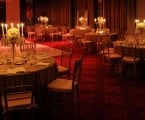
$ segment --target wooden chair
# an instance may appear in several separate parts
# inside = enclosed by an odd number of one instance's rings
[[[83,39],[79,41],[81,42],[80,43],[84,49],[84,53],[86,54],[91,53],[94,51],[94,42],[90,40],[87,40]]]
[[[61,56],[60,65],[58,65],[58,75],[60,76],[67,75],[69,79],[70,75],[70,67],[72,58],[73,50],[72,48],[66,47],[62,47]]]
[[[24,43],[20,44],[20,51],[24,51],[29,50],[35,51],[36,49],[36,43]]]
[[[122,56],[114,52],[113,47],[112,49],[111,44],[109,40],[108,39],[104,41],[102,41],[101,46],[102,47],[101,50],[101,70],[105,71],[103,70],[106,68],[110,68],[108,69],[114,72],[118,72],[117,69],[118,65],[121,61]]]
[[[33,73],[17,73],[16,75],[12,74],[4,76],[3,77],[3,92],[1,104],[2,104],[2,111],[3,119],[6,120],[9,118],[9,112],[14,112],[22,110],[30,110],[26,112],[30,112],[30,119],[33,119],[33,115],[34,109],[37,105],[36,106],[35,99],[34,89],[35,81],[35,74]],[[24,117],[23,115],[22,117]]]
[[[36,42],[44,42],[46,39],[46,35],[45,26],[41,25],[36,25],[35,28],[36,38]]]
[[[27,26],[26,28],[28,36],[28,40],[31,40],[35,38],[36,36],[35,30],[35,26]]]
[[[75,61],[74,66],[74,70],[73,77],[72,79],[58,78],[57,78],[48,84],[48,90],[50,93],[54,93],[55,94],[57,93],[60,94],[56,96],[63,95],[71,95],[72,97],[72,116],[74,119],[75,112],[75,108],[76,108],[75,104],[77,104],[78,112],[79,115],[80,113],[80,102],[79,104],[80,100],[79,102],[80,94],[79,95],[80,81],[81,71],[82,65],[82,56],[81,58]],[[60,99],[58,102],[62,102]]]
[[[129,76],[133,78],[134,79],[136,75],[136,72],[137,68],[136,70],[137,66],[136,68],[138,61],[139,63],[140,59],[141,58],[137,57],[136,50],[136,46],[138,45],[127,43],[122,43],[121,46],[122,61],[122,65],[121,78],[124,77],[124,74],[130,74]]]
[[[25,54],[23,55],[27,57],[33,56],[36,51],[36,43],[25,43],[27,42],[20,44],[20,51]]]

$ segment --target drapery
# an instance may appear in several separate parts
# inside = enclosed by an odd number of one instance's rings
[[[72,28],[74,28],[77,24],[77,12],[80,11],[88,11],[88,25],[92,27],[92,28],[95,27],[94,20],[95,17],[102,16],[106,18],[106,27],[110,29],[111,32],[116,32],[120,33],[125,31],[127,30],[131,31],[134,27],[134,21],[136,14],[136,0],[40,0],[35,0],[34,4],[34,15],[35,23],[37,23],[37,18],[42,14],[40,13],[45,13],[45,14],[49,19],[49,20],[48,24],[55,25],[53,26],[65,25],[69,26]]]
[[[136,11],[136,5],[135,7],[136,1],[137,0],[102,0],[103,4],[102,12],[104,17],[106,18],[106,26],[108,29],[109,27],[112,32],[117,32],[121,33],[129,30],[132,30],[134,25],[134,21],[136,14],[135,9]]]
[[[45,13],[45,14],[49,19],[49,20],[48,24],[55,25],[53,26],[58,25],[69,25],[70,23],[69,24],[70,20],[69,22],[70,8],[70,0],[45,0],[39,1],[41,0],[35,0],[35,10],[36,8],[35,12],[36,16],[35,16],[36,18],[35,19],[43,13]]]
[[[72,16],[73,18],[71,19],[74,19],[72,24],[74,24],[71,26],[75,27],[76,26],[78,21],[77,22],[78,18],[77,19],[78,15],[78,12],[81,11],[82,12],[83,11],[88,13],[88,25],[92,27],[94,27],[94,12],[95,10],[94,5],[94,1],[96,0],[71,0],[72,2],[71,1],[72,4],[70,6],[73,4],[73,8],[71,12],[73,13]]]

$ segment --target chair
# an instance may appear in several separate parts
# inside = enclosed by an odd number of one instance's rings
[[[138,61],[139,63],[140,59],[141,58],[137,57],[136,50],[137,45],[129,43],[122,43],[121,46],[122,62],[122,65],[121,78],[125,75],[123,74],[129,74],[127,75],[132,74],[133,76],[132,75],[133,79],[135,78],[136,74],[137,66],[136,68]]]
[[[94,48],[94,42],[90,40],[88,40],[82,39],[80,42],[80,43],[84,49],[84,51],[86,54],[91,53],[93,52]]]
[[[3,93],[1,102],[2,106],[2,112],[3,118],[4,120],[9,118],[9,112],[14,112],[24,110],[29,110],[30,114],[30,118],[33,119],[33,116],[34,108],[36,108],[34,89],[35,81],[35,73],[31,72],[33,73],[18,73],[14,75],[15,74],[11,74],[4,76],[3,77]],[[24,117],[23,115],[22,117]]]
[[[105,68],[109,68],[110,69],[114,72],[116,73],[121,72],[117,70],[120,69],[116,67],[120,67],[118,65],[121,61],[122,56],[114,52],[113,48],[109,46],[111,45],[109,40],[107,39],[105,40],[103,40],[101,44],[101,65],[103,72]]]
[[[78,112],[79,112],[78,114],[80,114],[80,107],[79,99],[80,95],[79,96],[80,80],[81,73],[82,63],[82,59],[83,61],[82,56],[81,58],[75,61],[74,66],[73,78],[72,79],[58,78],[57,78],[48,84],[48,91],[51,93],[56,93],[54,94],[58,93],[59,95],[59,92],[62,96],[62,94],[65,95],[70,95],[68,94],[72,95],[72,118],[74,118],[75,108],[76,107],[75,104],[77,103]],[[61,102],[61,100],[57,101],[60,102]]]
[[[24,58],[29,58],[33,57],[34,53],[35,55],[36,49],[36,43],[28,43],[24,42],[26,43],[21,43],[20,46],[20,51],[22,54]]]
[[[36,38],[36,42],[44,42],[46,39],[46,35],[45,26],[41,25],[36,25],[35,28]]]
[[[36,37],[35,28],[35,26],[27,26],[26,28],[28,36],[28,40],[31,40]]]
[[[60,65],[58,65],[58,75],[60,76],[67,75],[69,79],[70,75],[70,68],[71,62],[73,51],[73,49],[71,48],[66,47],[62,47],[61,54],[61,59],[60,57],[61,61],[60,59]]]
[[[29,50],[34,51],[36,50],[36,43],[23,43],[21,44],[20,45],[20,49],[21,53],[23,51]]]

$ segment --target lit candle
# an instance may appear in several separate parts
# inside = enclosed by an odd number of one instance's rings
[[[94,20],[95,24],[97,21],[96,17]]]
[[[13,27],[13,23],[11,23],[11,27]]]
[[[17,24],[19,35],[20,38],[20,26],[21,25]]]
[[[135,26],[137,29],[137,23],[138,25],[139,21],[138,19],[135,19],[136,26]]]
[[[4,38],[4,24],[1,24],[2,30],[2,35]]]
[[[23,28],[24,24],[22,23],[21,22],[21,26],[22,38],[23,36]]]
[[[105,28],[105,24],[106,20],[104,17],[103,22],[103,28]]]
[[[7,34],[7,29],[8,25],[6,23],[5,25],[6,32]]]

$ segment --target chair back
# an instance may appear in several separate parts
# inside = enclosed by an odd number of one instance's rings
[[[108,54],[108,56],[109,56],[111,52],[110,53],[111,44],[109,35],[103,35],[101,41],[101,48],[103,52],[103,54]]]
[[[20,45],[20,50],[21,52],[25,51],[29,51],[34,52],[36,51],[36,43],[23,43],[21,44]]]
[[[122,43],[121,46],[121,53],[122,57],[126,57],[124,56],[129,57],[133,57],[134,60],[134,62],[137,56],[136,55],[136,45],[135,44],[127,43]]]
[[[73,80],[72,85],[72,86],[74,90],[76,86],[79,87],[80,80],[81,74],[82,65],[83,57],[79,58],[79,59],[75,61],[74,66]]]
[[[21,109],[21,107],[23,108],[27,106],[27,107],[31,107],[34,106],[35,102],[34,104],[35,99],[34,90],[35,80],[34,82],[35,77],[35,73],[31,72],[33,73],[18,73],[14,75],[12,74],[4,76],[3,94],[3,104],[2,102],[3,106],[3,108],[6,112],[9,109]]]
[[[73,49],[68,47],[62,47],[61,59],[61,63],[60,64],[65,67],[70,68],[72,56],[73,53]]]
[[[21,44],[20,45],[20,51],[28,55],[29,56],[30,55],[34,55],[32,54],[36,52],[36,43],[23,43]]]

